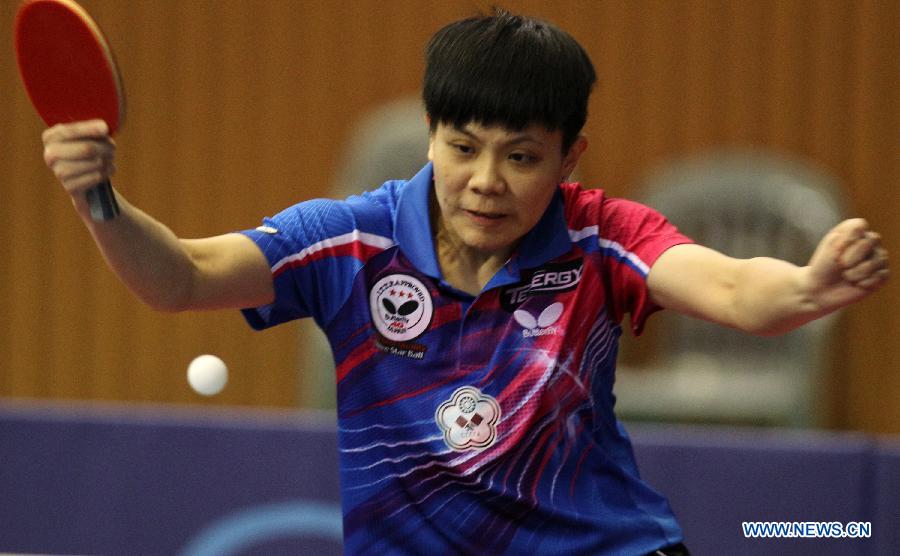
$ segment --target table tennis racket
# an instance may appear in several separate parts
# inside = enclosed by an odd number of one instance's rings
[[[20,7],[15,20],[15,46],[19,71],[26,90],[37,112],[48,126],[90,119],[104,119],[111,134],[115,133],[123,122],[125,110],[124,91],[112,51],[100,29],[87,12],[72,0],[26,0]],[[96,221],[113,220],[120,211],[108,179],[85,192],[92,218]]]

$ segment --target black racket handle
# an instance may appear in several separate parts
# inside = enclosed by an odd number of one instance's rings
[[[120,212],[111,184],[109,180],[105,181],[93,187],[86,192],[86,197],[89,205],[91,217],[95,221],[104,221],[113,220]]]

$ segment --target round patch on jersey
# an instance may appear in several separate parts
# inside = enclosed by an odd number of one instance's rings
[[[497,438],[497,427],[501,414],[500,406],[496,399],[473,386],[465,386],[455,390],[450,399],[441,404],[436,410],[435,419],[437,424],[443,432],[446,445],[455,451],[466,451],[470,449],[482,449],[491,446]]]
[[[393,274],[381,278],[370,290],[370,307],[373,323],[378,331],[385,339],[402,342],[412,340],[423,334],[430,324],[433,314],[433,302],[427,287],[415,277],[404,274]]]

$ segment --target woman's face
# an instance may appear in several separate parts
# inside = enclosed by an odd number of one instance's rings
[[[568,177],[586,146],[586,140],[580,136],[566,154],[562,153],[562,131],[550,131],[539,125],[533,125],[521,131],[510,131],[501,127],[484,127],[474,122],[459,128],[439,123],[430,137],[429,158],[433,163],[436,198],[440,209],[439,219],[451,242],[460,248],[472,250],[484,256],[509,256],[519,241],[539,221],[549,204],[559,183]]]

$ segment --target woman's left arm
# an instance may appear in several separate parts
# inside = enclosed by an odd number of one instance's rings
[[[781,260],[770,258],[735,259],[708,248],[691,244],[673,246],[662,254],[652,267],[647,280],[651,298],[660,306],[758,335],[775,335],[784,333],[862,299],[880,288],[889,277],[888,253],[881,245],[880,235],[870,230],[864,219],[850,219],[840,223],[825,235],[806,266],[801,267]]]

